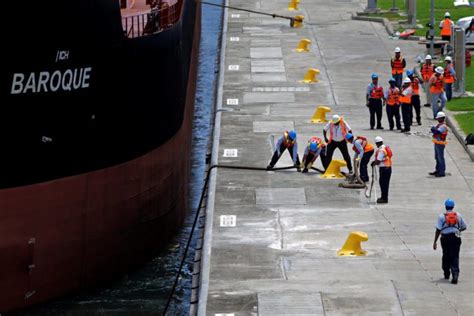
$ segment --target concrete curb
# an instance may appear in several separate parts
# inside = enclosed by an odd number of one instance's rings
[[[447,121],[446,119],[447,124],[451,129],[456,137],[464,148],[465,150],[468,154],[472,162],[473,161],[474,163],[474,149],[472,145],[470,146],[465,144],[465,140],[466,136],[462,130],[459,126],[457,122],[454,118],[454,113],[453,112],[446,109],[445,108],[445,112],[447,116]]]
[[[393,35],[394,33],[393,27],[391,23],[388,19],[379,17],[371,17],[355,14],[357,15],[352,14],[352,20],[365,21],[380,23],[384,25],[386,30],[389,35]]]

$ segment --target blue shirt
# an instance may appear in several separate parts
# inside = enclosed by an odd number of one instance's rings
[[[364,148],[362,146],[362,140],[358,139],[353,142],[353,144],[357,149],[358,152],[355,153],[355,157],[358,158],[362,159],[362,158],[364,154]]]
[[[290,151],[294,164],[296,164],[298,155],[298,151],[297,148],[298,148],[296,140],[295,140],[294,144],[287,149]],[[281,155],[280,148],[282,144],[285,140],[285,136],[281,136],[283,137],[280,137],[276,145],[276,151],[277,151],[279,155]]]
[[[442,235],[454,233],[458,233],[459,231],[467,229],[467,226],[459,212],[456,212],[458,217],[458,223],[454,226],[449,227],[446,223],[445,220],[445,213],[439,215],[438,218],[437,222],[436,229],[441,230]],[[451,210],[447,211],[446,212],[446,213],[451,212],[453,211]]]

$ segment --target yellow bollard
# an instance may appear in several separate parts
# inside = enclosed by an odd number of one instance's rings
[[[346,177],[340,172],[341,167],[343,167],[347,166],[347,163],[343,160],[337,160],[333,159],[330,163],[328,167],[323,175],[320,175],[320,178],[329,179],[342,179]]]
[[[308,45],[312,44],[310,43],[312,42],[308,39],[302,39],[299,43],[296,49],[297,52],[308,52],[309,50]]]
[[[310,68],[305,75],[303,80],[299,81],[302,83],[315,83],[320,81],[316,79],[316,75],[320,73],[320,72],[318,69],[314,68]]]
[[[303,15],[298,15],[290,19],[290,26],[293,28],[301,28],[303,23],[304,17]]]
[[[318,106],[311,119],[311,123],[323,123],[328,122],[328,121],[325,116],[327,112],[331,112],[331,108],[324,106]]]
[[[298,10],[298,5],[299,1],[295,0],[291,0],[288,6],[288,10],[291,11]]]
[[[337,253],[338,256],[363,256],[367,254],[367,251],[363,250],[361,247],[361,242],[364,242],[368,240],[368,237],[367,233],[360,231],[354,231],[349,234],[342,248]]]

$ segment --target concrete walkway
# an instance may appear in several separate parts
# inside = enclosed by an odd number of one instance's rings
[[[431,109],[423,108],[423,126],[413,126],[411,135],[388,131],[385,109],[383,119],[384,131],[369,131],[369,115],[365,103],[365,91],[372,72],[378,72],[385,88],[389,77],[389,60],[395,47],[399,45],[411,69],[415,64],[413,59],[424,49],[415,42],[390,40],[381,24],[351,20],[351,14],[362,9],[362,3],[346,0],[302,0],[299,11],[289,13],[286,9],[289,1],[275,0],[230,0],[228,5],[286,15],[304,14],[307,24],[301,29],[290,29],[288,21],[227,9],[225,24],[223,60],[218,107],[225,109],[217,113],[213,163],[244,166],[265,167],[271,156],[270,136],[277,138],[287,129],[297,129],[301,157],[307,140],[312,136],[322,137],[323,124],[311,124],[310,119],[317,105],[329,105],[335,113],[343,115],[355,133],[372,139],[377,135],[382,136],[394,152],[389,204],[377,205],[365,198],[363,191],[338,188],[339,180],[320,180],[318,173],[301,174],[293,170],[269,172],[219,169],[214,172],[210,187],[202,264],[199,315],[415,315],[474,315],[474,262],[473,235],[471,227],[463,234],[459,285],[453,285],[442,279],[441,250],[433,251],[432,246],[437,215],[443,211],[443,201],[449,197],[455,200],[468,225],[473,224],[474,186],[474,165],[456,139],[450,134],[446,155],[448,177],[436,178],[427,175],[434,169],[433,147],[429,135]],[[336,257],[349,232],[358,230],[366,232],[370,239],[362,245],[369,255],[363,257]],[[315,67],[321,71],[319,83],[308,85],[300,83],[307,69]],[[301,38],[311,39],[311,53],[296,53],[294,49]],[[291,161],[286,153],[276,166],[289,166]],[[337,150],[335,158],[342,159]]]

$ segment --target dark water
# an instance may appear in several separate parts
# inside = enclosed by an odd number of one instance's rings
[[[178,270],[185,247],[190,234],[195,212],[200,196],[204,180],[205,162],[209,137],[210,122],[216,86],[216,76],[219,41],[222,28],[222,9],[217,7],[203,6],[202,19],[202,28],[197,89],[195,107],[195,115],[193,127],[193,151],[189,200],[190,209],[182,229],[163,252],[142,268],[119,279],[114,283],[102,288],[95,289],[73,296],[46,303],[21,312],[21,315],[89,315],[117,314],[130,315],[158,315],[162,313]],[[188,254],[181,278],[167,314],[172,315],[187,315],[190,307],[192,264],[195,252],[191,250]],[[214,3],[222,3],[220,0]]]

